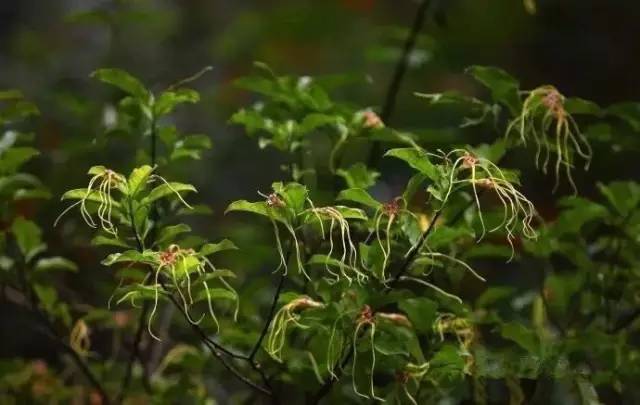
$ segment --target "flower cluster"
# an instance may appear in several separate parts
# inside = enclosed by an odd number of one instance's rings
[[[519,225],[524,236],[531,239],[536,238],[537,234],[532,225],[536,214],[535,206],[508,180],[503,170],[488,159],[478,157],[463,149],[456,149],[446,154],[441,155],[448,166],[449,173],[449,186],[444,198],[445,202],[453,191],[454,187],[471,185],[473,192],[473,196],[478,212],[478,216],[482,230],[478,240],[482,239],[487,233],[479,197],[480,190],[489,190],[495,193],[503,207],[504,214],[502,221],[487,232],[493,232],[503,228],[507,235],[507,239],[512,249],[512,258],[514,253],[513,241],[515,237],[515,232]]]
[[[589,167],[592,156],[592,149],[588,141],[569,112],[565,108],[565,97],[554,87],[550,85],[544,85],[529,92],[524,102],[520,115],[510,122],[506,132],[508,137],[513,131],[519,134],[521,142],[525,145],[528,139],[533,139],[536,146],[536,167],[541,167],[546,174],[550,159],[550,154],[554,153],[556,157],[554,168],[556,181],[554,188],[554,192],[559,185],[560,171],[564,167],[567,178],[575,192],[577,188],[570,172],[574,168],[573,154],[575,153],[585,160],[585,171]],[[541,164],[541,156],[544,152],[544,157]]]
[[[208,284],[213,279],[218,280],[229,295],[235,297],[236,306],[234,313],[234,320],[238,315],[238,306],[237,293],[225,279],[223,273],[219,273],[213,264],[204,256],[191,249],[184,249],[175,244],[162,251],[147,251],[143,253],[144,259],[140,261],[152,267],[153,284],[142,284],[138,289],[131,290],[122,296],[117,303],[130,299],[135,305],[135,299],[141,295],[140,289],[144,290],[152,295],[154,303],[148,318],[148,332],[154,339],[161,340],[153,332],[151,328],[157,309],[159,301],[161,295],[177,292],[183,306],[183,310],[190,323],[198,324],[204,319],[205,315],[201,315],[198,319],[194,319],[191,314],[193,306],[202,300],[206,301],[209,315],[219,330],[219,324],[213,306],[212,288]],[[202,293],[194,296],[192,290],[196,287],[202,287]]]
[[[97,228],[98,224],[87,207],[87,202],[92,201],[98,204],[97,213],[100,226],[104,231],[113,235],[117,235],[117,230],[112,219],[114,208],[119,205],[112,197],[113,190],[125,190],[127,182],[124,176],[110,169],[100,166],[95,166],[88,172],[92,176],[86,188],[78,201],[65,209],[55,221],[54,226],[58,223],[59,219],[70,210],[79,205],[81,214],[83,219],[87,225],[93,228]]]
[[[307,309],[322,308],[325,306],[323,303],[316,301],[307,296],[301,296],[284,305],[275,315],[271,324],[266,344],[266,350],[275,360],[282,361],[281,355],[286,339],[287,331],[291,325],[295,326],[304,329],[308,327],[299,321],[300,317],[299,311],[303,311]]]
[[[319,222],[321,230],[321,235],[323,240],[329,240],[329,249],[325,259],[325,270],[334,278],[329,282],[336,282],[343,278],[347,280],[350,285],[354,279],[358,282],[361,283],[367,280],[368,276],[358,269],[358,251],[352,239],[350,226],[348,221],[338,208],[329,206],[316,208],[311,200],[307,199],[311,207],[310,211]],[[338,243],[342,252],[341,256],[337,260],[340,270],[339,274],[332,271],[329,265],[329,260],[333,259],[336,242],[334,240],[334,231],[337,225],[339,231],[339,235]],[[328,236],[323,222],[328,219],[330,223],[328,231]]]

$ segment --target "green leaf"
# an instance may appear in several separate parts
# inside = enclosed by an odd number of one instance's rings
[[[364,163],[357,163],[346,169],[338,169],[337,174],[343,178],[349,188],[356,188],[367,189],[375,185],[377,179],[380,175],[379,171],[369,170]]]
[[[24,97],[23,93],[19,90],[15,89],[7,89],[9,90],[4,90],[0,91],[0,101],[15,100],[23,99]]]
[[[42,184],[38,178],[32,175],[23,173],[18,173],[0,177],[0,195],[11,196],[16,200],[24,199],[49,198],[51,194]]]
[[[206,149],[210,149],[212,145],[210,137],[206,135],[200,134],[190,135],[186,136],[181,140],[176,143],[176,148],[185,148]]]
[[[100,69],[92,73],[91,76],[105,83],[110,84],[139,99],[144,102],[148,101],[150,94],[141,82],[124,70],[113,68],[106,68],[104,69]]]
[[[391,156],[402,160],[409,164],[413,168],[417,170],[432,180],[439,180],[439,174],[437,168],[430,161],[427,152],[414,148],[398,148],[396,149],[392,149],[385,153],[385,156]]]
[[[612,105],[606,109],[606,113],[616,116],[624,121],[632,128],[636,131],[640,131],[640,103],[634,102],[625,102]]]
[[[164,115],[171,113],[177,105],[185,103],[196,103],[200,101],[200,97],[198,92],[194,90],[186,88],[182,88],[163,92],[156,101],[154,105],[154,111],[157,116]]]
[[[307,202],[308,192],[307,188],[303,185],[294,182],[288,183],[283,186],[281,182],[277,182],[272,185],[274,191],[282,197],[286,205],[286,207],[292,209],[297,214],[303,211],[306,203]]]
[[[479,157],[484,158],[492,162],[497,162],[502,159],[507,151],[507,144],[505,139],[497,139],[494,143],[490,144],[481,144],[469,149],[470,149],[472,153]]]
[[[517,115],[521,107],[521,101],[518,93],[519,89],[519,84],[517,80],[503,70],[495,67],[481,66],[476,65],[468,68],[466,72],[471,75],[477,80],[490,89],[493,99],[507,106],[513,116]]]
[[[241,109],[232,115],[229,121],[233,124],[243,125],[248,135],[252,135],[261,130],[269,131],[273,128],[274,124],[273,120],[263,117],[261,113],[252,109],[249,110],[245,109]]]
[[[14,194],[13,193],[13,198],[16,200],[41,199],[47,199],[51,198],[51,194],[48,190],[40,188],[41,189],[32,189],[28,190],[26,189],[22,189],[16,190]]]
[[[40,112],[36,105],[28,101],[24,100],[18,100],[13,102],[1,110],[0,111],[0,124],[4,124],[8,122],[12,122],[19,121],[25,119],[30,116],[38,115]]]
[[[342,201],[350,201],[358,203],[371,208],[378,209],[383,205],[373,198],[368,192],[363,189],[359,188],[354,188],[341,191],[337,197],[337,200]]]
[[[323,254],[315,254],[306,262],[310,265],[331,266],[340,268],[347,267],[344,263],[337,259]]]
[[[172,125],[165,125],[157,129],[157,135],[167,148],[172,148],[178,139],[178,131],[176,127]]]
[[[128,244],[121,240],[120,239],[103,235],[97,235],[92,239],[91,244],[94,246],[106,246],[121,247],[129,249],[132,248]]]
[[[409,319],[416,330],[424,334],[430,334],[433,330],[433,325],[436,319],[438,306],[436,302],[422,297],[417,298],[410,298],[399,302],[399,308],[406,313]]]
[[[402,196],[405,201],[411,201],[416,193],[418,192],[424,183],[428,179],[425,175],[421,173],[417,173],[412,176],[408,182],[404,192]]]
[[[41,251],[44,246],[41,239],[41,229],[33,222],[21,217],[17,217],[13,223],[11,229],[16,239],[16,241],[21,252],[25,258],[30,258],[37,252]]]
[[[116,270],[115,275],[119,278],[127,280],[127,282],[143,282],[148,273],[148,270],[129,266],[121,267]]]
[[[444,344],[440,350],[436,352],[432,359],[430,361],[430,375],[435,376],[442,376],[443,378],[460,377],[463,373],[465,362],[463,356],[461,355],[458,347],[452,344]]]
[[[159,233],[155,242],[156,245],[160,246],[164,243],[169,242],[174,242],[175,237],[183,233],[191,232],[191,228],[185,224],[176,224],[178,225],[167,226],[161,229]]]
[[[172,161],[179,160],[177,159],[187,158],[195,160],[201,160],[201,150],[183,148],[173,149],[169,158]]]
[[[507,260],[511,257],[512,253],[511,247],[509,246],[487,243],[475,245],[468,249],[466,253],[466,257],[470,259],[471,258],[477,259],[478,258],[502,258]]]
[[[73,262],[65,258],[61,257],[52,257],[48,258],[43,258],[38,260],[33,268],[37,272],[62,271],[69,271],[74,272],[78,270],[77,265]]]
[[[584,285],[584,275],[581,273],[571,273],[569,274],[552,274],[547,277],[545,281],[545,289],[548,296],[547,303],[551,309],[559,312],[564,317],[576,294],[581,291]]]
[[[237,301],[238,299],[237,294],[232,291],[226,289],[220,288],[208,288],[208,296],[206,289],[202,288],[202,290],[198,292],[194,298],[194,301],[197,302],[207,300],[209,296],[213,300],[220,299],[224,300]]]
[[[134,169],[131,173],[128,180],[128,184],[129,196],[133,198],[142,190],[144,189],[148,179],[154,169],[150,165],[145,165]]]
[[[363,210],[358,209],[344,206],[335,206],[331,208],[334,208],[345,220],[359,220],[366,221],[368,218]],[[335,219],[329,214],[321,210],[313,212],[310,208],[303,213],[303,222],[307,224],[317,222],[319,217],[322,221],[327,221]]]
[[[201,268],[201,263],[200,259],[193,255],[189,255],[182,258],[175,263],[175,272],[179,278],[193,273],[199,272]]]
[[[318,128],[329,125],[336,125],[344,123],[344,119],[340,116],[325,114],[317,113],[313,113],[305,116],[300,125],[300,131],[303,133],[307,133],[312,131]]]
[[[613,208],[623,217],[627,217],[640,203],[640,185],[634,182],[615,181],[605,185],[601,183],[598,183],[598,189],[607,199]]]
[[[564,103],[564,107],[566,111],[570,114],[577,114],[592,115],[597,116],[601,114],[601,108],[595,103],[591,101],[579,98],[567,98]]]
[[[99,175],[103,175],[107,170],[107,168],[105,166],[101,165],[97,165],[90,167],[90,168],[87,173],[87,174],[92,176]]]
[[[152,257],[148,254],[141,253],[135,250],[129,250],[124,252],[111,254],[100,263],[106,266],[110,266],[116,263],[127,262],[148,262],[152,261]]]
[[[39,151],[30,147],[12,147],[0,154],[0,173],[13,173],[19,169],[24,164],[39,154]]]
[[[283,223],[288,223],[288,222],[284,209],[275,207],[269,207],[266,202],[249,202],[245,200],[239,200],[230,204],[225,211],[225,214],[232,211],[241,211],[248,212],[264,216]]]
[[[50,313],[54,312],[55,305],[58,299],[58,295],[55,289],[51,286],[39,284],[34,284],[33,288],[40,302],[45,310]]]
[[[30,174],[20,173],[16,173],[16,174],[0,177],[0,193],[10,194],[14,190],[21,188],[36,187],[40,187],[42,184],[38,178]]]
[[[202,280],[204,277],[204,281],[214,280],[220,278],[236,278],[236,274],[231,271],[232,270],[224,269],[215,269],[215,271],[207,273],[198,280]]]
[[[238,250],[238,248],[231,240],[225,239],[216,244],[211,243],[205,244],[200,250],[198,254],[204,256],[208,256],[221,251],[230,250]]]
[[[170,160],[180,159],[178,158],[186,157],[197,160],[201,158],[201,153],[203,150],[210,149],[212,145],[211,140],[207,135],[199,134],[186,136],[172,144],[173,150],[171,153]]]
[[[162,288],[140,284],[131,284],[119,288],[114,292],[114,296],[118,296],[120,298],[115,302],[119,304],[126,299],[134,306],[138,305],[138,300],[156,300],[154,299],[165,300],[167,293]]]
[[[184,207],[179,208],[176,212],[176,215],[181,216],[207,215],[212,215],[213,211],[209,206],[202,204],[192,205],[192,208]]]
[[[192,185],[188,184],[173,182],[167,183],[169,184],[164,183],[154,188],[146,197],[142,199],[142,204],[145,205],[150,204],[156,200],[182,192],[197,192],[196,188]]]
[[[563,209],[553,225],[554,235],[559,236],[566,234],[575,234],[579,233],[583,225],[589,222],[605,217],[607,214],[607,209],[601,205],[580,197],[562,198],[558,203]]]
[[[452,227],[446,226],[436,226],[429,236],[427,243],[431,249],[439,249],[447,246],[461,239],[471,239],[473,236],[473,231],[467,227],[461,226]]]
[[[516,291],[515,287],[505,286],[496,286],[494,287],[490,287],[483,292],[476,300],[476,307],[481,308],[488,308],[495,305],[497,302],[511,298]]]
[[[333,207],[346,219],[361,220],[367,220],[368,218],[364,211],[360,209],[338,205]]]
[[[529,352],[533,354],[539,353],[540,343],[537,335],[533,330],[520,323],[511,322],[503,324],[501,328],[501,333],[504,338],[514,341],[520,346]]]
[[[225,211],[225,214],[232,211],[243,211],[265,216],[284,223],[288,223],[284,209],[276,207],[270,207],[267,203],[262,201],[256,202],[250,202],[246,200],[239,200],[231,203]]]
[[[102,193],[97,190],[93,190],[89,193],[87,193],[87,189],[74,189],[66,192],[62,195],[61,200],[80,200],[85,199],[88,201],[94,202],[102,204],[107,197],[104,193]],[[120,203],[112,199],[110,201],[113,208],[120,209]]]

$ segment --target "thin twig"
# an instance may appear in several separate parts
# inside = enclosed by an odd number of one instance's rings
[[[381,114],[381,118],[385,124],[390,120],[395,110],[397,98],[400,88],[408,67],[411,55],[414,50],[419,34],[422,30],[426,19],[427,11],[429,7],[429,0],[422,0],[419,6],[414,19],[411,30],[405,42],[401,56],[397,62],[391,82],[390,82]]]
[[[39,309],[36,294],[31,294],[32,299],[29,300],[25,291],[21,291],[24,298],[23,302],[26,308],[34,313],[44,328],[45,329],[35,328],[31,328],[49,338],[53,342],[57,344],[61,349],[69,354],[72,360],[91,385],[97,392],[100,396],[103,404],[108,405],[110,400],[104,388],[98,379],[90,369],[82,357],[59,336],[54,326],[46,315]],[[31,305],[30,309],[27,305]]]
[[[125,373],[121,387],[121,389],[116,400],[116,403],[122,403],[123,400],[132,378],[133,365],[136,359],[140,357],[140,345],[144,330],[146,317],[149,310],[149,306],[147,301],[145,301],[140,314],[137,327],[134,338],[130,355],[126,366]],[[150,386],[145,383],[145,389],[149,391]]]
[[[389,286],[384,293],[389,293],[395,285],[408,270],[418,254],[430,234],[435,230],[435,226],[441,215],[443,209],[439,209],[435,214],[426,230],[422,234],[419,241],[414,249],[406,258],[402,263],[398,271],[389,284]],[[353,343],[352,341],[351,346],[342,361],[339,369],[333,371],[333,375],[328,378],[317,393],[311,398],[310,404],[316,404],[331,391],[332,385],[341,378],[342,369],[348,364],[351,359],[353,351]],[[473,205],[473,200],[471,202],[458,211],[449,222],[450,226],[456,223],[463,217],[465,211]],[[361,335],[353,341],[356,342]]]
[[[424,26],[430,2],[429,0],[422,0],[415,15],[410,32],[405,41],[402,53],[396,64],[391,81],[387,90],[381,114],[381,120],[388,125],[394,112],[401,85],[405,77],[408,67],[411,55],[415,47],[418,37]],[[379,152],[379,143],[373,143],[369,160],[370,163],[375,163],[378,158]]]
[[[618,333],[623,329],[629,326],[637,320],[640,316],[640,309],[635,309],[634,311],[619,319],[617,323],[613,327],[609,329],[609,333]]]
[[[221,346],[214,343],[198,325],[188,321],[188,316],[180,304],[173,295],[168,294],[169,298],[187,321],[193,330],[209,350],[220,362],[223,366],[242,382],[252,388],[268,396],[272,396],[272,392],[269,390],[255,383],[241,373],[228,363],[227,363],[222,354],[232,352],[220,350]]]
[[[408,270],[418,254],[429,235],[435,229],[435,225],[441,215],[442,210],[438,210],[427,228],[422,234],[418,243],[414,249],[405,259],[400,266],[398,271],[393,278],[385,292],[389,293],[400,279]],[[332,375],[327,378],[317,393],[311,398],[310,404],[316,404],[331,391],[334,383],[340,379],[342,371],[350,361],[352,357],[355,343],[363,334],[363,329],[360,333],[353,341],[349,349],[340,364],[340,366],[336,371],[334,368]],[[460,215],[455,215],[454,219],[462,217]],[[466,206],[463,210],[466,210]]]
[[[139,348],[143,333],[145,320],[150,307],[149,302],[145,300],[138,321],[138,325],[135,334],[134,340],[132,344],[131,353],[126,365],[125,371],[120,390],[117,396],[116,403],[122,403],[131,382],[133,366],[136,359],[140,357],[140,352]],[[133,212],[133,206],[131,198],[129,198],[129,210],[131,225],[139,252],[144,252],[144,243],[137,229]],[[150,391],[150,385],[147,383],[144,384],[146,390]]]
[[[277,306],[278,301],[283,287],[286,276],[282,273],[280,277],[278,285],[273,297],[271,306],[269,314],[262,329],[261,333],[252,350],[249,355],[249,360],[253,361],[268,331],[274,316],[276,312]],[[287,255],[289,256],[291,249]]]
[[[329,394],[332,388],[334,383],[338,381],[341,377],[344,369],[348,364],[353,356],[354,348],[352,343],[347,352],[340,363],[339,367],[334,369],[331,376],[329,376],[315,395],[313,395],[311,399],[306,402],[313,405],[318,404],[322,398]],[[365,332],[366,328],[362,328],[357,337],[353,340],[359,340]]]
[[[110,401],[106,392],[97,378],[89,368],[85,361],[80,356],[75,350],[66,343],[58,336],[52,333],[46,333],[45,336],[47,336],[54,342],[59,345],[62,349],[68,353],[73,361],[82,373],[97,392],[102,399],[102,403],[108,405]],[[47,327],[53,327],[49,323]]]
[[[267,388],[274,404],[278,404],[279,402],[276,395],[273,391],[270,380],[262,369],[260,364],[248,355],[236,353],[226,348],[208,337],[206,333],[196,324],[191,321],[184,310],[176,300],[174,296],[167,291],[170,299],[176,308],[178,308],[185,319],[197,333],[200,337],[205,345],[211,350],[212,349],[221,354],[225,354],[232,358],[246,362],[260,377]],[[164,289],[167,290],[163,284],[161,284]]]
[[[145,372],[145,380],[148,382],[162,360],[164,341],[162,342],[157,341],[154,343],[149,345],[148,353]],[[163,309],[160,318],[160,323],[158,327],[158,337],[165,339],[169,338],[168,337],[171,322],[175,309],[173,305],[166,305]]]
[[[411,264],[419,253],[427,238],[435,228],[435,225],[441,216],[442,210],[438,210],[433,217],[429,224],[427,228],[422,234],[418,242],[413,250],[406,257],[398,271],[393,278],[385,291],[388,293],[400,279],[409,269]],[[458,216],[456,215],[454,219]]]
[[[131,353],[126,366],[125,373],[117,399],[117,403],[122,403],[131,381],[134,361],[138,358],[141,364],[143,363],[141,358],[140,347],[143,335],[145,321],[150,308],[150,303],[145,301],[138,319],[138,324],[131,350]],[[157,148],[156,123],[155,116],[152,112],[150,123],[150,150],[151,166],[155,169],[157,157]],[[141,253],[145,250],[144,241],[137,229],[133,208],[133,203],[129,196],[129,210],[131,225],[134,234],[138,249]],[[153,237],[157,215],[155,204],[151,205],[151,212],[152,226],[150,231]],[[147,378],[148,372],[143,373],[144,388],[149,394],[151,391],[151,387]]]

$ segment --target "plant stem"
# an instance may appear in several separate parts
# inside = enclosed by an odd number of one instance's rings
[[[429,8],[430,0],[421,0],[415,15],[410,32],[405,41],[402,53],[396,64],[392,78],[386,93],[380,117],[383,122],[388,125],[395,110],[397,99],[400,89],[408,68],[410,57],[415,47],[418,37],[424,26]],[[379,152],[380,146],[379,142],[374,142],[372,146],[369,158],[370,166],[374,166],[379,156]]]
[[[131,352],[127,364],[121,390],[118,395],[116,403],[122,403],[123,400],[131,381],[133,366],[135,359],[140,357],[140,344],[142,339],[146,317],[150,307],[146,301],[142,308],[138,321]],[[145,383],[145,390],[150,391],[150,386]]]
[[[389,293],[400,279],[402,275],[406,273],[417,256],[429,235],[436,229],[436,224],[440,217],[443,209],[441,207],[435,214],[426,230],[422,234],[418,243],[415,248],[402,263],[398,271],[385,291],[385,293]],[[351,359],[354,347],[352,343],[341,363],[339,368],[333,370],[333,374],[337,377],[329,376],[319,390],[308,403],[311,404],[316,404],[330,392],[334,383],[339,380],[343,370]],[[472,201],[455,214],[449,222],[452,225],[459,221],[463,216],[464,212],[474,204]],[[361,334],[353,341],[356,341],[363,335]]]
[[[441,214],[442,210],[438,210],[434,216],[428,227],[422,234],[418,243],[415,248],[406,258],[402,263],[398,271],[384,292],[387,293],[391,291],[404,273],[408,270],[418,254],[427,238],[435,228],[435,225]],[[334,369],[332,376],[327,379],[316,394],[312,398],[309,403],[312,404],[316,404],[331,391],[334,383],[341,377],[342,371],[347,365],[350,362],[353,355],[355,341],[364,335],[365,331],[363,328],[351,344],[349,349],[343,358],[340,364],[340,368]]]
[[[277,305],[284,283],[286,277],[283,272],[280,277],[278,285],[273,297],[271,306],[270,311],[263,326],[261,333],[252,350],[249,356],[249,360],[253,361],[256,355],[259,350],[264,339],[267,333],[277,309]],[[291,251],[290,249],[287,255],[287,261]]]
[[[130,356],[128,360],[120,391],[117,398],[117,403],[122,403],[131,381],[134,361],[138,358],[142,364],[140,349],[140,345],[142,340],[145,322],[150,308],[150,303],[146,300],[143,304],[138,321]],[[151,166],[155,169],[157,158],[157,135],[155,114],[152,113],[150,121],[150,152]],[[134,212],[131,199],[129,199],[130,220],[138,248],[141,253],[144,251],[144,241],[136,228]],[[156,204],[152,204],[150,210],[152,225],[150,230],[151,238],[154,239],[155,222],[157,218]],[[151,387],[147,378],[148,373],[144,372],[143,385],[147,393],[151,393]]]
[[[68,353],[75,364],[100,396],[103,404],[108,405],[110,401],[106,392],[96,377],[85,362],[75,350],[67,344],[58,336],[53,333],[53,325],[47,322],[47,326],[51,331],[51,333],[45,333],[49,338],[60,346],[64,351]]]
[[[393,287],[408,270],[411,264],[419,253],[427,238],[435,227],[436,222],[438,221],[442,212],[442,208],[435,213],[427,228],[422,234],[418,242],[415,247],[405,259],[394,277],[385,291],[388,293]]]
[[[33,328],[36,331],[47,337],[53,342],[57,344],[65,352],[70,355],[71,359],[88,381],[91,386],[95,389],[100,396],[104,405],[109,405],[110,401],[106,391],[97,378],[90,369],[82,357],[58,335],[54,326],[45,313],[39,309],[39,302],[36,295],[31,291],[27,283],[26,290],[20,292],[24,295],[24,300],[25,306],[31,310],[36,316],[45,329]],[[5,292],[3,287],[3,293]]]
[[[381,118],[385,124],[390,120],[395,110],[396,103],[398,94],[409,64],[410,57],[415,47],[419,33],[422,31],[425,21],[430,2],[429,0],[422,0],[416,13],[409,35],[406,39],[401,56],[397,62],[392,79],[388,88],[381,114]]]
[[[168,294],[169,298],[187,321],[195,333],[199,336],[201,340],[213,355],[219,360],[221,364],[239,380],[248,386],[268,396],[272,396],[273,395],[271,391],[255,383],[241,373],[228,363],[226,361],[222,355],[224,353],[236,358],[249,361],[248,357],[234,354],[211,340],[203,330],[197,325],[188,320],[188,316],[180,304],[173,295]]]

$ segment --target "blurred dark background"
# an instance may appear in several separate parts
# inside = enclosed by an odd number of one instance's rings
[[[199,188],[198,202],[213,206],[214,215],[193,224],[196,231],[213,240],[226,236],[250,253],[232,256],[229,263],[251,284],[250,275],[270,268],[263,260],[272,253],[259,251],[257,241],[271,242],[270,228],[247,227],[246,218],[222,216],[226,204],[238,198],[255,198],[257,190],[267,190],[270,183],[287,177],[279,169],[286,157],[272,150],[260,150],[256,141],[227,123],[230,114],[253,101],[250,95],[230,85],[234,79],[251,72],[253,60],[264,61],[280,74],[311,75],[345,73],[366,78],[341,89],[336,96],[375,109],[382,103],[395,64],[417,7],[417,1],[405,0],[154,0],[89,1],[85,0],[25,0],[0,2],[0,88],[19,88],[38,105],[43,115],[35,124],[37,147],[44,153],[31,167],[58,197],[65,189],[84,186],[87,168],[94,164],[106,164],[126,173],[133,167],[135,154],[121,143],[100,141],[105,110],[118,96],[88,76],[98,67],[117,67],[127,69],[157,91],[210,65],[214,69],[192,85],[202,93],[202,102],[193,107],[181,108],[175,117],[176,125],[187,133],[208,133],[215,147],[200,162],[172,168],[178,180],[188,180]],[[412,95],[413,91],[432,92],[455,89],[470,95],[485,96],[485,92],[464,73],[464,68],[473,64],[501,66],[520,80],[524,89],[551,82],[567,95],[590,99],[602,106],[626,100],[637,100],[640,87],[640,2],[632,0],[537,0],[537,14],[528,14],[520,0],[434,0],[402,87],[392,125],[418,131],[430,128],[454,143],[457,121],[427,113],[425,103]],[[70,276],[61,293],[74,301],[104,305],[113,287],[113,279],[98,263],[102,254],[88,247],[89,231],[70,220],[56,230],[49,226],[63,206],[55,198],[51,201],[21,207],[25,214],[39,218],[51,249],[80,263],[80,274]],[[615,133],[605,155],[597,153],[591,173],[577,175],[581,192],[590,195],[595,179],[622,178],[639,177],[634,152],[617,147]],[[14,333],[10,313],[0,311],[0,354],[42,356],[45,349],[36,338]],[[546,206],[551,180],[532,170],[526,189],[543,214],[554,210]]]

